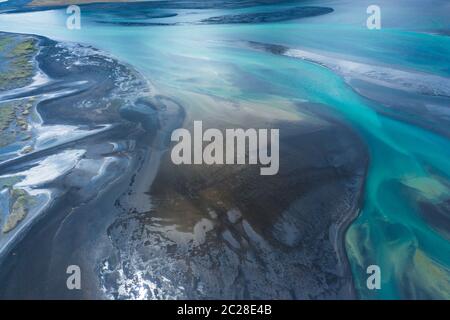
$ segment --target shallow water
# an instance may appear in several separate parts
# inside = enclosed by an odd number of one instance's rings
[[[449,5],[447,1],[434,1],[423,4],[419,1],[379,1],[382,11],[382,30],[367,30],[365,26],[369,1],[309,1],[300,4],[334,8],[333,13],[315,17],[262,24],[198,24],[201,20],[217,16],[282,10],[298,4],[223,9],[161,8],[142,10],[121,10],[121,5],[82,6],[82,30],[68,30],[65,25],[66,15],[64,10],[0,15],[0,30],[39,34],[58,40],[86,43],[106,51],[135,67],[150,79],[160,91],[173,98],[193,97],[182,102],[192,110],[208,110],[193,94],[198,93],[232,100],[261,101],[275,101],[285,100],[289,102],[304,101],[318,102],[327,105],[360,134],[369,148],[370,162],[362,211],[346,234],[346,246],[359,296],[363,298],[450,298],[450,231],[449,227],[450,171],[450,142],[445,132],[450,120],[445,113],[450,104],[442,82],[450,78],[450,38],[439,33],[449,29],[448,17]],[[379,102],[360,95],[358,89],[349,85],[354,78],[361,78],[387,89],[397,90],[397,99],[393,103],[398,105],[403,118],[388,116],[397,113]],[[308,57],[272,53],[253,48],[247,41],[276,44],[308,52]],[[372,264],[380,265],[382,274],[381,290],[371,291],[366,288],[366,267]],[[401,109],[408,97],[414,94],[429,102],[429,109],[416,113]],[[336,61],[358,62],[366,67],[347,69]],[[438,109],[430,92],[444,94]],[[424,81],[430,75],[438,76],[442,81]],[[139,26],[123,24],[129,21],[147,23]],[[399,77],[398,70],[407,72],[409,78]],[[386,71],[377,75],[377,66],[384,66]],[[422,123],[422,118],[429,116],[429,123]],[[176,25],[154,25],[156,23]]]

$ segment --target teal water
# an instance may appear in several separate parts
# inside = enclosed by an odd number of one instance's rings
[[[388,1],[381,1],[383,29],[371,32],[365,28],[367,2],[361,1],[357,5],[348,1],[311,1],[306,4],[334,7],[335,13],[312,18],[267,24],[197,25],[188,23],[205,17],[268,10],[263,7],[200,10],[188,9],[164,9],[160,12],[177,12],[178,16],[155,20],[182,23],[174,26],[128,26],[99,23],[95,21],[127,21],[131,18],[106,10],[82,9],[82,30],[68,30],[65,26],[65,10],[56,10],[18,14],[0,15],[0,30],[5,31],[40,34],[55,39],[89,44],[106,51],[135,67],[150,79],[164,94],[180,99],[192,110],[205,108],[204,101],[198,98],[200,94],[232,100],[272,103],[274,109],[281,100],[287,103],[305,100],[324,104],[330,107],[362,137],[369,149],[370,165],[366,183],[363,207],[358,218],[347,231],[346,246],[359,296],[363,298],[391,299],[402,298],[450,298],[450,233],[447,220],[440,224],[430,220],[429,210],[440,210],[449,220],[450,186],[450,141],[447,136],[377,112],[385,107],[358,94],[340,73],[312,62],[250,49],[244,41],[281,44],[291,48],[297,48],[370,65],[381,65],[393,69],[402,69],[436,75],[446,79],[450,78],[450,38],[432,31],[449,30],[447,5],[445,1],[434,1],[425,5],[415,1],[399,1],[393,4]],[[366,267],[372,264],[380,265],[382,275],[381,290],[371,291],[366,288]],[[276,10],[283,6],[272,6],[269,10]],[[448,117],[448,112],[436,117]],[[434,125],[446,125],[435,121]]]

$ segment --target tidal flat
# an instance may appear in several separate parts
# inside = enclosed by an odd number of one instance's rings
[[[75,209],[86,203],[95,203],[97,198],[127,176],[127,171],[134,168],[134,159],[139,152],[136,147],[136,139],[152,136],[151,129],[147,130],[141,125],[146,115],[129,120],[122,116],[122,109],[133,111],[133,106],[136,102],[136,114],[140,113],[138,105],[151,103],[153,93],[148,83],[137,72],[92,48],[69,44],[58,43],[42,37],[0,33],[0,41],[7,44],[8,50],[15,45],[14,53],[5,54],[4,64],[9,66],[26,52],[29,58],[28,63],[32,72],[1,92],[0,108],[2,136],[0,151],[0,210],[0,259],[2,263],[2,297],[36,297],[60,296],[58,291],[45,291],[43,286],[32,284],[32,290],[23,282],[21,273],[16,271],[15,263],[19,260],[26,264],[31,263],[32,257],[20,254],[31,250],[40,256],[52,256],[52,244],[57,231]],[[36,250],[26,245],[29,238],[34,243],[43,241],[43,246]],[[33,232],[43,222],[48,233]],[[60,243],[61,250],[69,249],[67,240]],[[42,272],[38,264],[32,276]],[[17,276],[16,281],[5,280],[13,274]],[[74,231],[85,228],[82,222]],[[35,51],[29,53],[31,43]],[[58,62],[61,57],[65,57],[63,63]],[[42,261],[44,269],[46,261]]]

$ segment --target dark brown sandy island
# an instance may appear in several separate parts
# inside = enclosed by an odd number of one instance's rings
[[[251,121],[245,111],[238,109],[233,112],[234,116],[221,118],[209,117],[205,123],[214,128],[239,127],[250,121],[254,127],[269,125],[280,129],[280,172],[273,176],[259,176],[259,167],[247,165],[172,165],[169,152],[163,154],[157,174],[151,186],[138,181],[147,176],[149,181],[155,174],[154,169],[142,167],[128,193],[118,201],[125,213],[109,228],[108,233],[116,249],[116,253],[104,261],[101,271],[102,286],[111,298],[148,298],[153,299],[176,298],[203,299],[318,299],[353,298],[354,292],[343,244],[343,235],[350,221],[357,215],[368,161],[365,147],[353,132],[333,118],[323,106],[302,104],[298,107],[308,120],[274,122],[267,118],[252,115]],[[137,199],[148,198],[146,207]],[[185,121],[186,128],[190,126],[190,119]]]

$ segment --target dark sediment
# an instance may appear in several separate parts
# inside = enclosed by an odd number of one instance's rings
[[[295,7],[287,10],[281,11],[264,12],[244,14],[232,15],[227,15],[215,17],[208,18],[201,21],[202,23],[211,24],[223,24],[246,23],[264,23],[277,22],[310,17],[322,15],[327,14],[333,12],[333,8],[321,7]]]
[[[295,7],[287,10],[277,11],[262,12],[243,14],[218,16],[212,17],[195,22],[189,22],[187,23],[214,24],[236,24],[263,23],[278,22],[304,18],[317,16],[327,14],[333,12],[333,8],[321,7]],[[153,26],[185,24],[188,22],[167,22],[161,21],[157,22],[153,22],[152,19],[159,18],[169,18],[177,15],[175,14],[166,13],[164,14],[134,14],[132,20],[128,21],[122,21],[129,19],[131,15],[121,13],[120,16],[123,20],[119,21],[110,21],[96,20],[97,23],[108,24],[112,24],[124,26]]]
[[[174,298],[205,299],[315,299],[354,298],[351,276],[343,245],[343,235],[349,223],[358,213],[368,158],[365,148],[352,131],[334,119],[328,112],[317,113],[321,106],[315,106],[305,112],[325,120],[327,125],[291,122],[279,122],[271,124],[280,129],[280,172],[274,176],[259,176],[259,167],[246,165],[199,165],[177,166],[172,164],[169,152],[162,156],[160,168],[149,192],[152,204],[149,208],[136,207],[133,195],[142,191],[135,184],[119,202],[125,213],[107,230],[117,252],[105,261],[101,270],[103,287],[113,298],[149,298],[153,299]],[[219,123],[208,123],[213,127],[220,127]]]

